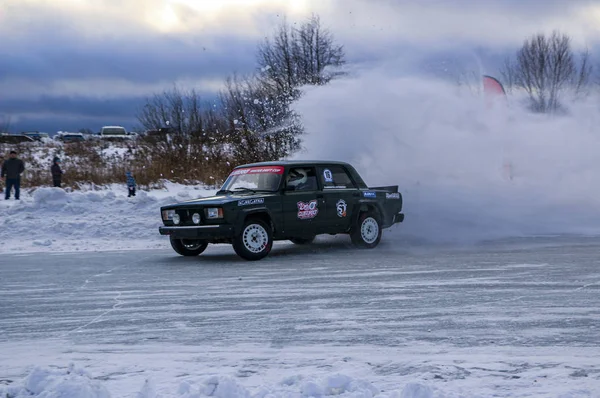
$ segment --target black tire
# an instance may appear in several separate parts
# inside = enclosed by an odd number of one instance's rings
[[[177,253],[183,256],[197,256],[204,252],[208,246],[208,242],[200,240],[186,239],[179,239],[170,237],[171,246]]]
[[[262,259],[270,253],[273,243],[273,233],[270,224],[258,218],[249,218],[244,224],[241,233],[234,238],[232,245],[237,255],[246,260],[250,261],[254,261]]]
[[[352,229],[350,234],[352,242],[356,247],[370,249],[375,248],[380,242],[382,234],[381,221],[377,213],[373,211],[368,211],[360,214],[360,215],[356,224]]]
[[[288,239],[293,243],[299,245],[304,245],[312,243],[315,240],[316,236],[311,236],[313,237],[305,237],[300,238],[298,237]]]

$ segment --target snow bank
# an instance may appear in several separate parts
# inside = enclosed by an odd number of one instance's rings
[[[101,190],[68,192],[60,188],[38,188],[30,194],[23,192],[20,201],[0,201],[0,253],[40,251],[76,251],[138,249],[168,247],[168,241],[158,234],[158,227],[161,223],[159,208],[163,205],[213,195],[214,191],[197,186],[185,186],[169,183],[165,189],[147,192],[138,190],[136,197],[127,198],[127,191],[123,186],[115,185]]]
[[[37,367],[33,369],[27,377],[22,381],[13,386],[9,386],[4,388],[0,388],[0,396],[10,398],[32,397],[49,398],[68,398],[72,397],[91,398],[108,398],[111,396],[106,388],[99,382],[95,380],[84,370],[70,365],[68,369],[61,370],[55,369],[45,369]]]
[[[430,398],[446,396],[428,386],[417,383],[409,383],[403,388],[393,391],[381,392],[371,383],[341,374],[333,374],[318,378],[289,377],[271,386],[267,385],[261,386],[253,392],[240,384],[233,376],[212,376],[200,382],[182,381],[176,391],[168,392],[158,392],[158,388],[153,381],[146,379],[135,398],[158,398],[163,397],[196,398],[208,397],[223,398],[262,398],[295,397],[302,398],[335,396],[340,397],[363,398]],[[0,388],[0,396],[12,398],[30,397],[49,398],[108,398],[114,396],[123,396],[118,392],[110,393],[103,385],[84,370],[70,365],[68,369],[60,370],[36,367],[22,380],[10,386]]]
[[[597,130],[600,120],[596,98],[572,105],[569,115],[551,117],[527,113],[513,97],[509,107],[497,104],[492,108],[487,108],[483,99],[451,83],[416,77],[399,77],[386,68],[358,73],[325,86],[310,87],[295,106],[306,127],[305,150],[294,158],[318,158],[347,161],[355,165],[370,186],[399,184],[405,200],[406,222],[393,233],[398,238],[450,242],[544,234],[598,234],[600,230],[600,135]]]

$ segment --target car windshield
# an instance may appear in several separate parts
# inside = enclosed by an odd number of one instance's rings
[[[105,128],[102,130],[102,134],[105,135],[125,135],[127,134],[124,128]]]
[[[231,192],[238,191],[266,191],[273,192],[278,189],[285,168],[281,166],[263,166],[261,167],[254,167],[235,169],[229,176],[223,185],[220,191],[227,191]]]

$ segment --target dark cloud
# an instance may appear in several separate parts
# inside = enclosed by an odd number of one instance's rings
[[[597,0],[511,0],[488,0],[484,1],[462,0],[452,0],[451,2],[446,0],[420,0],[416,2],[413,0],[381,0],[388,5],[400,11],[408,6],[412,6],[416,4],[423,7],[444,9],[451,8],[463,9],[466,14],[476,10],[505,10],[515,15],[519,14],[522,15],[526,14],[536,18],[542,16],[553,15],[559,17],[563,16],[567,10],[579,9],[584,6],[595,5],[599,4]]]
[[[141,89],[129,94],[119,84],[126,81],[128,87],[158,87],[178,81],[220,81],[233,72],[252,73],[255,69],[255,52],[259,38],[254,31],[246,33],[219,23],[201,29],[198,12],[181,5],[174,10],[187,29],[177,33],[161,33],[138,17],[149,9],[165,5],[159,0],[121,0],[123,7],[116,7],[114,2],[100,0],[94,4],[105,4],[106,15],[94,15],[94,7],[80,11],[53,6],[51,2],[13,2],[5,9],[7,17],[0,16],[0,34],[11,39],[0,41],[0,83],[11,89],[0,94],[0,114],[12,115],[14,130],[36,129],[50,132],[88,127],[94,129],[104,124],[123,124],[132,129],[135,124],[135,111],[143,102]],[[523,34],[535,33],[537,27],[546,27],[545,22],[568,19],[584,6],[599,3],[591,0],[491,0],[485,1],[463,0],[377,0],[333,0],[326,6],[316,1],[314,11],[322,14],[322,22],[331,29],[339,43],[345,44],[349,61],[366,64],[382,64],[390,61],[392,68],[398,60],[412,60],[411,71],[425,70],[452,75],[459,71],[477,70],[492,73],[504,57],[514,52]],[[250,16],[259,31],[269,36],[283,17],[276,13],[257,10]],[[106,82],[105,94],[113,88],[123,97],[109,100],[97,99],[102,96],[85,87],[85,81]],[[61,94],[62,86],[54,82],[77,81]],[[214,86],[204,88],[207,96],[214,95]],[[28,87],[18,93],[20,81]]]
[[[52,134],[58,131],[76,131],[82,128],[89,128],[96,131],[103,125],[122,125],[131,130],[138,127],[137,114],[140,108],[145,104],[146,98],[144,97],[103,100],[80,96],[42,96],[32,100],[0,100],[0,107],[6,114],[11,116],[11,131],[16,132],[31,130],[45,131]],[[207,94],[202,97],[207,107],[212,103],[217,100],[217,96]]]
[[[41,83],[57,79],[118,78],[136,82],[150,83],[160,80],[175,80],[183,78],[208,78],[221,77],[236,70],[248,73],[254,69],[255,61],[255,42],[225,37],[214,38],[215,43],[209,49],[200,40],[184,41],[176,38],[159,37],[140,46],[115,39],[90,43],[82,48],[71,42],[59,41],[50,46],[42,44],[4,51],[0,44],[0,68],[3,79],[23,78]]]
[[[128,86],[169,87],[177,81],[221,81],[234,72],[249,74],[255,70],[256,38],[234,37],[225,32],[177,34],[162,34],[145,26],[136,25],[135,21],[121,28],[111,26],[115,34],[89,35],[75,26],[67,13],[48,7],[26,8],[18,10],[27,15],[23,28],[9,40],[0,41],[0,85],[11,88],[0,95],[0,115],[11,116],[13,130],[42,130],[50,132],[91,127],[90,122],[100,125],[126,123],[132,128],[136,110],[145,102],[138,89],[133,93],[125,92],[118,82],[127,82]],[[72,82],[67,91],[73,95],[44,95],[46,88],[53,87],[52,92],[56,92],[55,82]],[[100,94],[85,86],[85,81],[107,81]],[[215,96],[214,87],[196,87],[202,96],[208,99]],[[104,100],[98,98],[111,91],[111,85],[123,98]],[[98,19],[97,24],[107,23],[111,20]],[[27,88],[22,87],[12,82],[22,82]]]
[[[139,106],[143,103],[143,99],[96,100],[84,97],[49,97],[45,96],[32,100],[0,100],[0,109],[4,110],[6,114],[11,115],[11,131],[15,132],[31,130],[45,131],[52,134],[58,131],[76,131],[82,128],[90,128],[95,131],[102,125],[113,124],[126,124],[130,129],[135,122],[135,116]]]
[[[43,96],[33,100],[0,100],[0,106],[7,113],[13,115],[18,115],[24,108],[29,113],[65,115],[80,115],[84,114],[94,117],[117,118],[130,117],[134,115],[139,104],[143,104],[143,99],[128,99],[96,100],[85,97],[55,97]]]
[[[52,136],[58,131],[63,131],[76,132],[83,128],[90,129],[94,132],[99,132],[102,126],[107,125],[117,125],[125,127],[128,131],[132,131],[137,128],[138,124],[136,118],[113,118],[93,117],[86,114],[74,115],[68,118],[60,115],[45,115],[29,116],[23,117],[18,123],[11,123],[10,128],[11,132],[17,133],[28,131],[38,131],[45,132]]]

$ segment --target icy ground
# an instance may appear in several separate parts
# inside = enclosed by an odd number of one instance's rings
[[[312,396],[425,398],[430,397],[600,397],[600,347],[598,343],[600,296],[600,240],[593,238],[556,238],[519,240],[460,248],[416,247],[386,240],[372,252],[349,249],[343,239],[322,239],[308,248],[281,243],[266,260],[251,264],[238,259],[228,246],[213,246],[199,258],[182,258],[167,250],[2,255],[0,294],[0,396],[18,397],[308,397]]]

